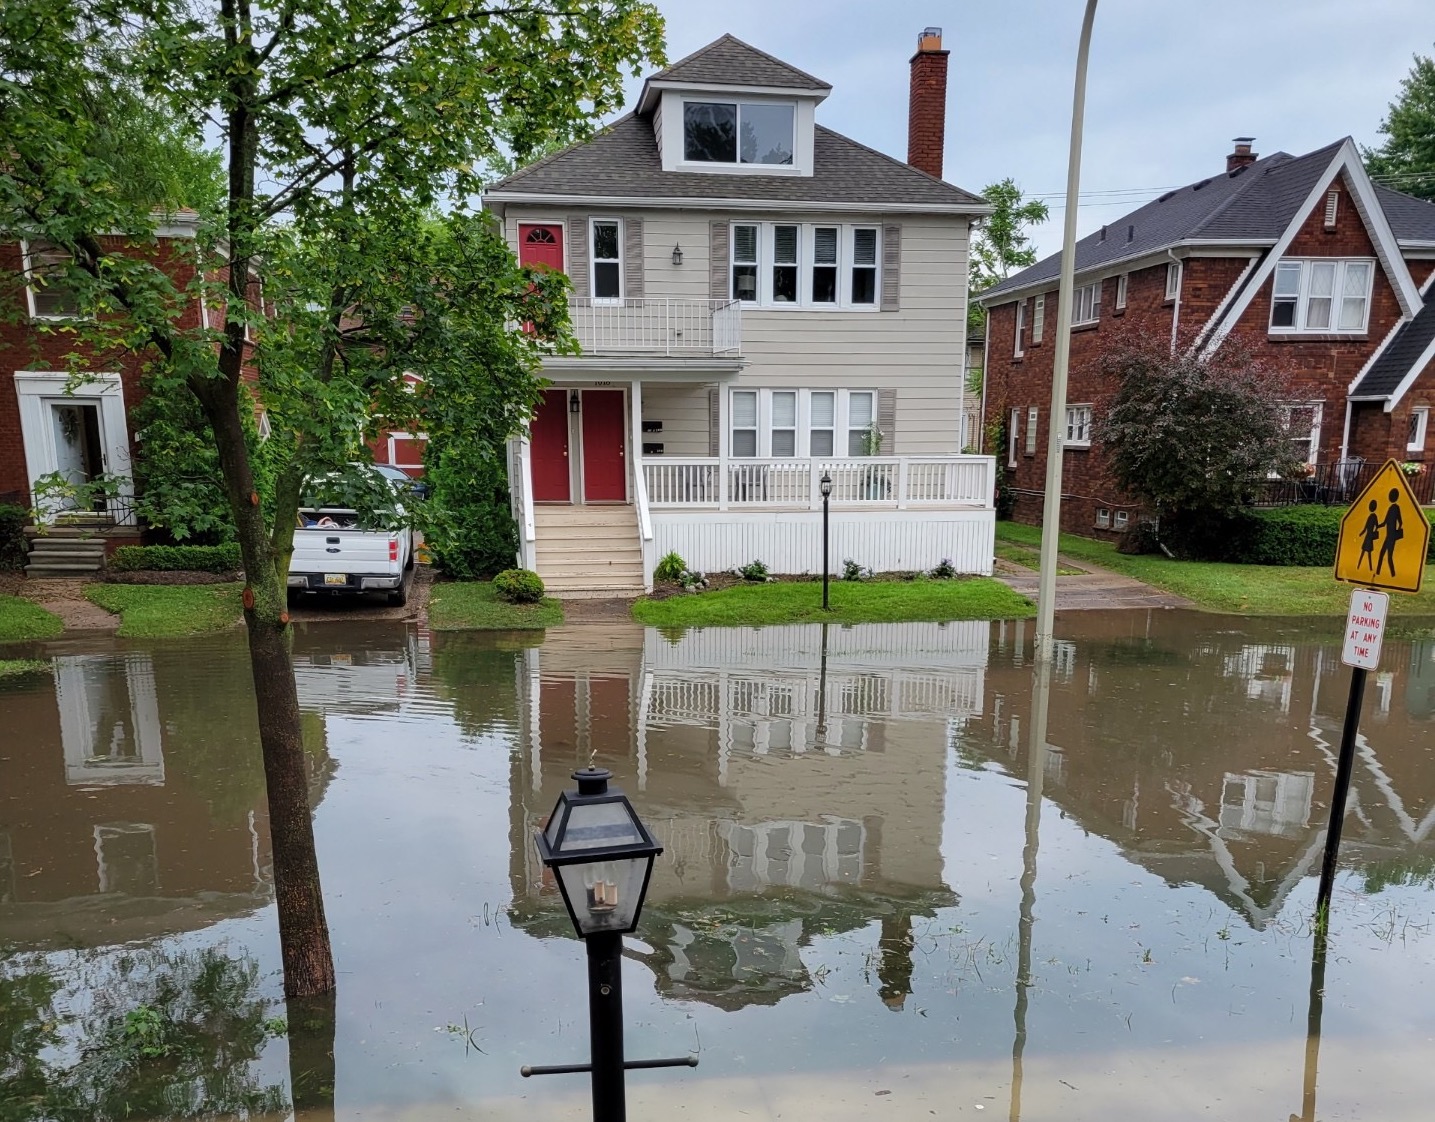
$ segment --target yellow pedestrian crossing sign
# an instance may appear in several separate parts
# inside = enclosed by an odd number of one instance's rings
[[[1362,491],[1342,518],[1336,556],[1335,575],[1337,580],[1372,588],[1411,593],[1419,592],[1425,566],[1431,526],[1397,462],[1389,459]]]

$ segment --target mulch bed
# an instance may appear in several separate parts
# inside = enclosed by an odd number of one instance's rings
[[[231,583],[243,580],[243,572],[238,570],[227,573],[216,573],[197,571],[142,570],[126,571],[104,570],[96,575],[96,579],[109,583],[141,585],[198,585]]]

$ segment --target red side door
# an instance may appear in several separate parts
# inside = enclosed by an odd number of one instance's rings
[[[564,271],[563,228],[561,224],[534,224],[520,223],[518,228],[519,242],[519,260],[521,265],[543,265],[560,272]]]
[[[584,390],[582,394],[582,433],[584,496],[586,502],[626,502],[625,439],[624,391],[619,390]]]
[[[569,456],[569,427],[566,391],[545,390],[543,399],[531,424],[530,437],[530,454],[533,483],[533,496],[535,501],[567,502],[571,500]]]

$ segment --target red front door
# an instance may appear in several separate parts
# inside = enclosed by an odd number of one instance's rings
[[[564,271],[563,228],[561,224],[531,224],[521,223],[518,228],[519,238],[519,258],[521,266],[543,265],[560,272]]]
[[[530,452],[534,501],[566,502],[571,500],[570,483],[568,394],[562,390],[547,390],[532,422],[530,433]]]
[[[582,441],[585,502],[626,501],[624,392],[620,390],[584,390],[582,394]]]

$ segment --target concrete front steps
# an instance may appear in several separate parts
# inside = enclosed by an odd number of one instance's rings
[[[554,505],[535,506],[536,567],[550,595],[560,598],[626,598],[640,596],[644,593],[642,555],[635,508],[628,505]]]
[[[24,531],[29,539],[29,550],[25,571],[28,578],[73,578],[80,579],[91,576],[105,566],[106,539],[92,529],[56,525],[41,530],[31,526]]]

